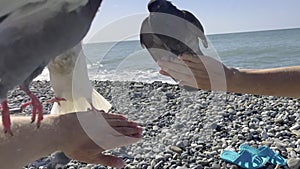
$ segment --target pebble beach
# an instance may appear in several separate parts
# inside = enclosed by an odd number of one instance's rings
[[[223,150],[232,150],[238,152],[240,145],[245,143],[254,147],[267,146],[288,160],[288,166],[278,167],[296,169],[300,168],[300,104],[299,99],[269,96],[258,96],[254,95],[204,91],[189,91],[177,85],[158,82],[149,83],[135,82],[105,81],[93,81],[94,86],[98,92],[113,104],[112,112],[117,112],[124,115],[129,119],[137,122],[144,128],[143,139],[136,144],[107,151],[107,153],[116,155],[124,159],[127,169],[182,169],[186,168],[199,169],[238,169],[238,167],[220,159],[220,155]],[[83,163],[66,158],[60,153],[52,153],[27,165],[23,169],[100,169],[111,168],[100,165]],[[31,84],[31,89],[44,103],[44,113],[49,113],[52,105],[44,102],[53,97],[49,81],[36,81]],[[9,107],[18,107],[30,98],[17,89],[9,92]],[[15,115],[31,115],[31,109],[27,108],[24,112],[12,111]],[[274,169],[275,165],[267,164],[264,169]]]

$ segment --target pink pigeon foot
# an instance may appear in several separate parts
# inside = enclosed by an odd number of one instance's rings
[[[0,108],[1,108],[0,110],[2,114],[2,119],[3,129],[4,133],[9,133],[7,134],[13,135],[12,130],[11,132],[11,127],[10,112],[8,106],[7,101],[3,101],[1,104]]]
[[[94,106],[91,102],[90,104],[91,108],[87,109],[89,110],[97,112],[105,113],[105,111],[103,110],[99,110],[96,108]]]
[[[90,104],[91,108],[88,109],[88,111],[93,111],[103,113],[109,113],[104,111],[105,110],[98,109],[95,107],[94,106],[91,102]],[[120,115],[114,115],[114,116],[118,117],[117,116],[123,120],[127,120],[124,116]]]
[[[32,124],[36,119],[36,115],[38,111],[37,127],[39,127],[41,123],[41,122],[43,119],[43,108],[41,103],[37,97],[29,91],[24,90],[25,93],[26,91],[26,94],[30,97],[31,101],[28,102],[21,105],[21,110],[24,110],[27,106],[32,105],[33,108],[32,113]],[[23,90],[22,87],[21,89]]]
[[[56,103],[60,106],[61,105],[60,102],[62,101],[66,101],[66,99],[57,97],[55,97],[51,99],[46,101],[48,103]]]

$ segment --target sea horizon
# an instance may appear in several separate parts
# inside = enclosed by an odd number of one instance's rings
[[[300,36],[296,36],[300,34],[300,28],[290,28],[288,29],[282,29],[255,31],[207,35],[210,42],[210,48],[204,52],[210,53],[206,55],[216,58],[229,67],[259,69],[276,67],[300,65],[300,59],[299,55],[300,51]],[[88,43],[83,45],[84,51],[87,58],[89,76],[91,80],[131,81],[139,81],[146,82],[161,81],[169,83],[176,83],[171,79],[158,74],[159,68],[146,49],[142,49],[139,40],[131,40],[129,41]],[[45,71],[35,80],[49,80],[49,74],[46,68]]]

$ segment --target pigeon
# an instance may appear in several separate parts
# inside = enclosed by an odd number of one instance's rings
[[[86,57],[82,49],[82,44],[80,43],[73,48],[65,52],[58,56],[47,65],[50,75],[50,83],[55,94],[55,98],[49,101],[54,101],[54,103],[51,110],[51,114],[63,114],[72,112],[85,111],[89,109],[103,110],[104,112],[108,112],[111,107],[112,107],[110,103],[93,88],[89,80],[87,66],[86,61]]]
[[[179,56],[183,54],[203,55],[200,49],[199,42],[199,38],[200,38],[204,47],[206,48],[208,47],[208,43],[204,34],[204,29],[200,22],[193,14],[188,11],[184,10],[180,10],[169,1],[165,0],[151,0],[148,4],[148,9],[150,14],[142,23],[140,33],[140,42],[142,47],[146,47],[156,62],[160,56],[153,56],[153,53],[149,49],[153,48],[172,53],[172,55]]]
[[[22,109],[28,105],[32,105],[33,109],[32,122],[35,121],[36,112],[38,113],[37,126],[39,127],[43,118],[41,101],[29,90],[29,84],[36,76],[40,74],[50,61],[60,54],[70,49],[79,43],[87,33],[102,1],[103,0],[29,0],[25,1],[15,0],[0,0],[0,49],[1,53],[0,60],[0,98],[3,128],[4,132],[12,135],[9,109],[7,99],[7,92],[17,85],[29,95],[31,102],[21,106]]]

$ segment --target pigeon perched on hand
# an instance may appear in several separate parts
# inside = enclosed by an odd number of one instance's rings
[[[155,60],[163,56],[153,56],[154,53],[149,50],[152,48],[159,49],[163,51],[167,51],[172,53],[173,55],[178,56],[184,54],[203,55],[200,49],[199,44],[199,38],[200,38],[204,47],[206,48],[208,47],[208,43],[204,34],[204,30],[199,20],[191,13],[185,10],[180,10],[175,7],[170,1],[164,0],[151,0],[148,5],[148,9],[150,14],[143,22],[141,27],[140,38],[140,42],[142,46],[147,48],[154,59]]]
[[[32,94],[29,89],[29,85],[32,80],[41,73],[44,68],[50,61],[60,54],[73,47],[81,41],[88,31],[92,21],[102,1],[103,0],[14,0],[0,0],[0,49],[1,53],[0,58],[0,97],[2,120],[4,132],[12,135],[9,109],[7,103],[7,92],[19,85],[29,96],[32,101],[22,106],[22,109],[28,105],[32,105],[33,109],[32,121],[35,120],[36,113],[38,113],[37,126],[39,126],[43,117],[41,104],[37,97]]]
[[[111,104],[94,89],[93,88],[90,82],[88,75],[86,60],[86,56],[82,50],[82,44],[80,43],[73,48],[65,52],[57,57],[49,63],[48,67],[50,75],[50,82],[54,92],[55,96],[53,100],[54,104],[51,111],[51,114],[61,114],[73,112],[84,111],[91,109],[102,110],[106,112],[111,108]]]

